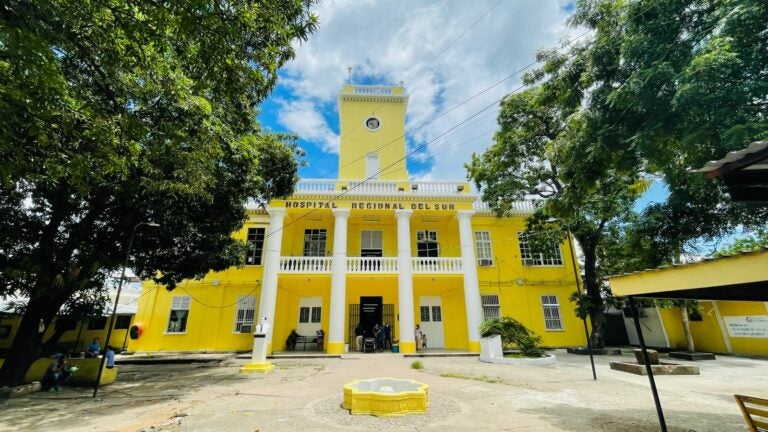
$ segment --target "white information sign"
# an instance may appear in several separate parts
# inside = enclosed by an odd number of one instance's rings
[[[768,338],[768,315],[754,315],[752,316],[727,316],[723,317],[725,321],[729,335],[733,337],[762,338]]]

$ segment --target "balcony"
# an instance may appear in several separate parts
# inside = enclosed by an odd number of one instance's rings
[[[397,257],[347,257],[346,264],[346,274],[397,274],[399,270]],[[412,274],[463,274],[463,267],[461,257],[411,257]],[[322,273],[331,274],[332,257],[281,257],[278,272],[293,274]]]
[[[418,181],[411,182],[403,181],[365,180],[303,179],[296,184],[294,195],[335,195],[342,194],[350,196],[403,196],[410,195],[440,197],[474,197],[474,192],[468,182]]]

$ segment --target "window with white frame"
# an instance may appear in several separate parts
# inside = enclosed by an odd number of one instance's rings
[[[247,242],[246,265],[262,265],[262,257],[265,235],[265,228],[248,228]]]
[[[252,295],[239,295],[237,302],[237,308],[235,313],[234,328],[234,332],[239,333],[243,331],[251,332],[253,328],[255,312],[256,297]]]
[[[563,266],[563,260],[559,244],[553,243],[551,247],[544,251],[534,250],[528,239],[530,235],[523,232],[518,232],[518,240],[519,240],[521,256],[523,265],[530,266]]]
[[[300,307],[299,310],[299,323],[309,323],[310,315],[310,307]]]
[[[488,295],[481,295],[482,306],[483,312],[483,320],[486,321],[494,319],[500,318],[500,305],[499,296],[495,294],[490,294]]]
[[[438,257],[439,255],[437,232],[428,230],[419,230],[416,232],[417,240],[417,257]]]
[[[320,323],[321,321],[321,307],[312,307],[311,310],[311,322],[314,323]]]
[[[430,310],[429,306],[420,306],[420,318],[422,322],[430,322]]]
[[[361,257],[383,257],[383,246],[382,231],[363,230],[361,233]]]
[[[366,178],[373,180],[378,180],[380,172],[379,157],[377,153],[373,152],[366,155]]]
[[[166,332],[169,333],[185,333],[190,307],[190,296],[173,296],[172,301],[170,314]]]
[[[541,298],[545,322],[545,330],[563,330],[563,326],[561,318],[560,307],[556,295],[542,295]]]
[[[326,239],[327,235],[325,229],[305,229],[304,242],[304,251],[303,255],[306,256],[320,257],[325,256],[326,250]]]
[[[493,258],[491,245],[490,234],[488,231],[474,231],[476,251],[476,256],[479,266],[493,266]]]

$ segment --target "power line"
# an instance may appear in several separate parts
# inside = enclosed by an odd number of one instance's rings
[[[482,20],[488,15],[500,4],[502,0],[498,0],[495,4],[490,7],[487,11],[478,18],[466,29],[457,37],[449,43],[436,55],[429,60],[426,65],[421,68],[416,72],[406,77],[405,81],[408,82],[413,76],[414,80],[414,83],[420,81],[415,79],[415,78],[420,76],[423,71],[450,48],[478,24]],[[327,156],[328,152],[322,152],[320,156],[309,162],[308,167]],[[358,123],[349,131],[338,139],[341,140],[349,136],[353,132],[361,125]],[[371,112],[374,114],[385,104],[381,103]]]

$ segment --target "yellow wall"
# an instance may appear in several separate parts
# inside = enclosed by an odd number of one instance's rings
[[[87,345],[96,337],[100,337],[102,349],[106,347],[106,339],[109,316],[103,329],[88,330],[88,322],[83,322],[76,325],[74,330],[70,330],[65,332],[60,339],[57,345],[68,349],[75,352],[82,352]],[[10,348],[18,330],[20,321],[20,316],[14,315],[3,314],[0,325],[11,325],[11,333],[9,338],[0,339],[0,349],[5,349]],[[119,350],[122,347],[125,340],[127,329],[113,329],[110,338],[109,344]],[[44,342],[54,333],[55,325],[55,319],[52,324],[48,326],[43,337]]]
[[[379,156],[380,167],[383,171],[378,178],[382,180],[408,180],[408,175],[405,163],[405,117],[407,105],[407,98],[402,87],[394,87],[392,96],[344,96],[353,91],[354,86],[345,86],[339,98],[339,110],[341,146],[339,156],[339,179],[366,179],[366,155],[370,152],[376,152]],[[374,116],[381,120],[381,129],[374,131],[368,130],[362,123],[370,116]]]
[[[721,301],[718,304],[720,312],[724,319],[729,316],[768,315],[768,304],[759,302],[749,302]],[[754,338],[730,337],[730,342],[734,353],[746,355],[753,355],[768,356],[768,338]]]

